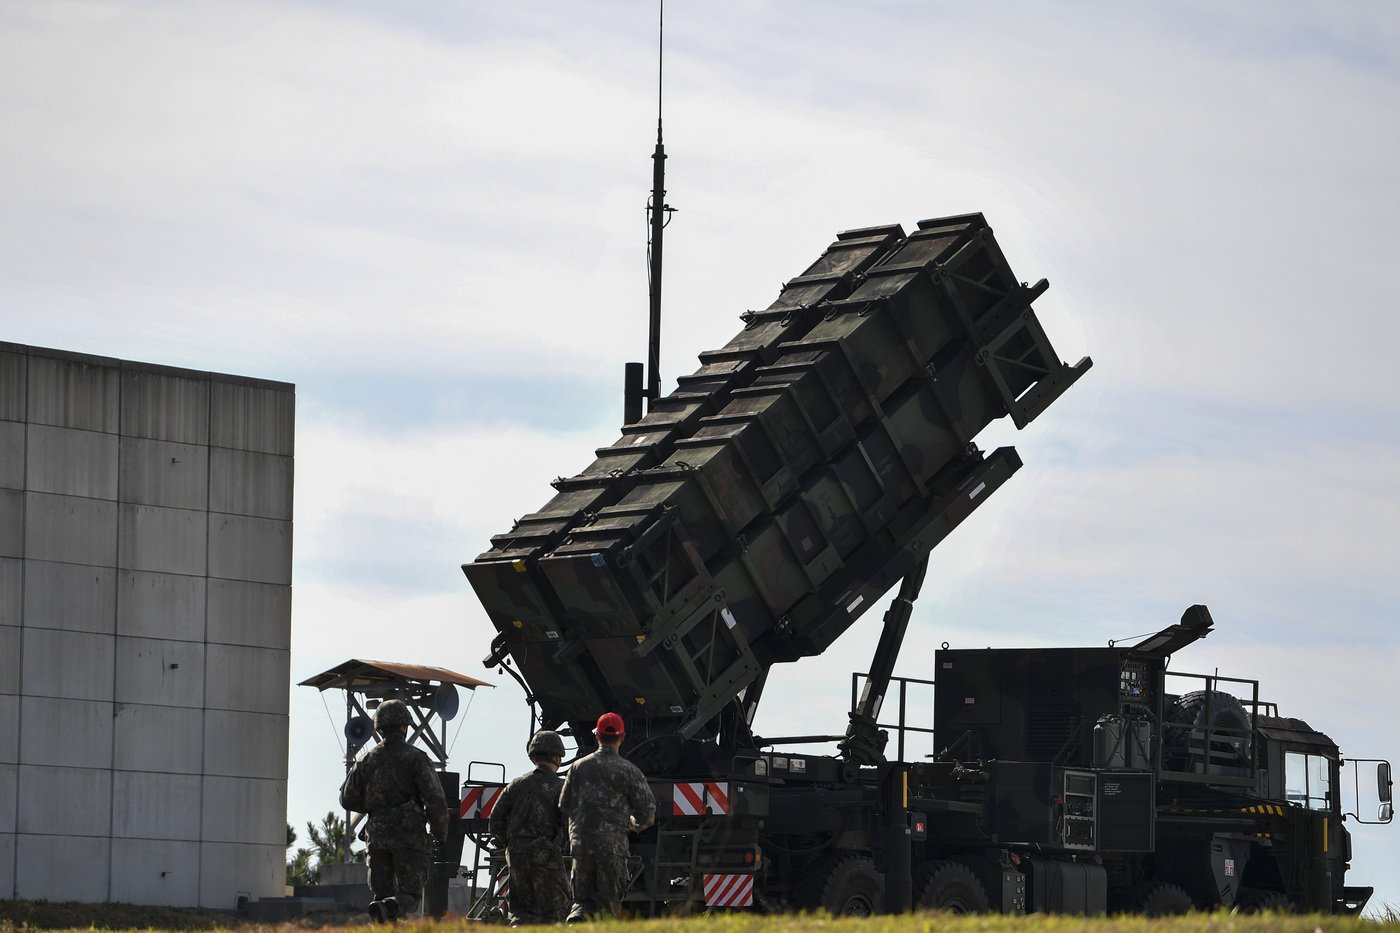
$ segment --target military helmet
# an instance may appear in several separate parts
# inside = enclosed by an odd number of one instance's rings
[[[548,730],[542,730],[533,735],[527,746],[527,753],[532,760],[542,757],[563,757],[565,753],[565,747],[562,739],[556,732]]]
[[[376,731],[383,732],[387,729],[411,725],[412,720],[410,712],[406,704],[402,700],[392,699],[381,703],[374,713],[374,723]]]

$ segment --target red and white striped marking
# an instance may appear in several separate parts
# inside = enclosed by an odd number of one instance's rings
[[[673,784],[673,816],[700,816],[710,814],[724,815],[730,813],[729,790],[729,782],[685,782]]]
[[[484,819],[489,817],[496,803],[504,789],[503,785],[485,785],[466,788],[459,807],[459,817],[464,818],[473,818]]]
[[[704,902],[707,907],[753,907],[753,884],[754,876],[750,874],[705,874],[703,881]]]

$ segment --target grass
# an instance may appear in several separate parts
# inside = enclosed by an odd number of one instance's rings
[[[627,929],[636,933],[852,933],[1082,933],[1274,933],[1377,933],[1388,928],[1400,931],[1400,924],[1384,924],[1356,918],[1280,915],[1231,916],[1225,913],[1187,915],[1183,917],[1151,919],[1138,916],[1095,918],[1044,915],[1025,917],[997,915],[957,916],[935,913],[914,914],[900,917],[836,918],[814,915],[762,916],[735,912],[687,919],[670,919],[627,922]],[[611,923],[599,925],[606,928],[618,925]]]
[[[1400,930],[1400,910],[1386,905],[1377,919],[1282,915],[1231,916],[1225,912],[1156,919],[1132,916],[1089,918],[1061,916],[1012,917],[999,915],[955,916],[928,913],[864,919],[805,915],[764,916],[743,912],[721,913],[699,917],[605,922],[586,926],[601,933],[616,933],[624,925],[628,933],[883,933],[1377,933]],[[347,927],[325,925],[345,922],[344,913],[318,919],[314,915],[294,924],[272,926],[251,924],[221,912],[111,904],[70,904],[0,900],[0,931],[43,930],[232,930],[238,933],[268,933],[316,928],[325,933],[344,928],[366,933],[363,922]],[[424,921],[398,924],[399,933],[481,933],[485,925],[457,918],[440,922]]]
[[[92,904],[15,900],[0,900],[0,930],[43,929],[123,930],[138,929],[152,929],[177,931],[226,929],[230,924],[230,915],[222,912],[163,907],[151,907],[123,904]]]

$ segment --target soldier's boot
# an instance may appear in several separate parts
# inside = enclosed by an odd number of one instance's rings
[[[376,923],[392,923],[399,916],[400,910],[396,897],[390,897],[371,901],[367,908],[367,912]]]

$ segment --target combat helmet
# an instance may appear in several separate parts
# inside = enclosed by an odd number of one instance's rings
[[[556,732],[549,730],[543,730],[534,734],[527,745],[527,754],[532,760],[542,757],[558,757],[562,758],[565,754],[565,747],[562,739]]]
[[[392,699],[382,702],[374,712],[374,723],[376,731],[382,733],[387,729],[411,725],[412,720],[410,712],[406,704],[402,700]]]

